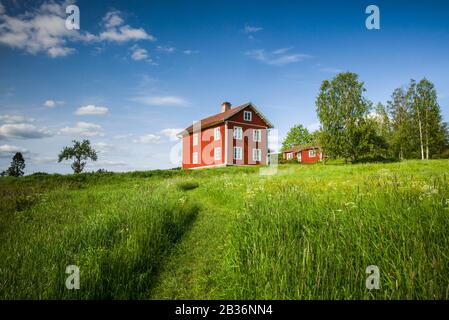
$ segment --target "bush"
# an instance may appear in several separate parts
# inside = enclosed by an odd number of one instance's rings
[[[443,150],[440,154],[436,155],[435,155],[431,158],[436,159],[449,159],[449,149],[444,149],[446,150]]]
[[[185,181],[187,182],[182,182],[177,185],[178,189],[185,191],[191,190],[195,189],[199,187],[199,184],[197,182],[191,181]]]

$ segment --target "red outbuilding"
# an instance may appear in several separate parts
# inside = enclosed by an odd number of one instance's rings
[[[314,163],[322,160],[322,155],[320,147],[316,146],[311,146],[307,147],[294,147],[290,149],[283,151],[283,159],[286,160],[291,160],[295,159],[300,163]]]
[[[188,169],[235,165],[263,165],[267,163],[268,141],[268,130],[274,126],[260,112],[253,103],[249,102],[239,106],[232,108],[230,102],[224,102],[221,107],[221,112],[196,122],[178,135],[182,140],[182,169]]]

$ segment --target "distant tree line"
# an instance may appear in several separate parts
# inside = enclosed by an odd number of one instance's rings
[[[437,93],[433,84],[425,78],[416,83],[413,79],[406,88],[396,88],[386,106],[379,102],[373,109],[373,103],[365,97],[365,90],[364,83],[360,81],[355,73],[347,72],[338,74],[331,80],[323,81],[316,99],[316,109],[318,118],[320,122],[320,130],[311,133],[301,125],[297,125],[290,130],[281,148],[285,150],[295,145],[314,144],[320,145],[325,159],[332,158],[340,158],[348,162],[389,160],[447,158],[449,157],[449,132],[447,123],[442,121],[441,110],[437,100]]]
[[[73,139],[73,146],[69,147],[64,147],[60,154],[58,156],[58,162],[65,160],[73,159],[73,162],[71,166],[75,174],[81,173],[84,169],[87,160],[97,161],[97,152],[92,148],[89,140],[77,141]],[[0,176],[10,176],[19,177],[24,175],[25,161],[21,152],[17,152],[12,159],[10,167],[6,170],[0,173]],[[106,173],[106,170],[100,169],[96,172],[101,173]]]

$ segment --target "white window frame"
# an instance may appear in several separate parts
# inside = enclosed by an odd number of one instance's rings
[[[193,136],[193,146],[197,146],[199,141],[199,135],[198,133],[194,133]]]
[[[262,130],[260,129],[253,129],[253,141],[256,142],[261,142],[262,140]]]
[[[316,150],[314,149],[312,149],[308,151],[309,158],[316,157]]]
[[[260,162],[262,157],[262,154],[261,149],[252,149],[252,151],[253,161],[257,161]]]
[[[221,147],[215,147],[214,150],[214,160],[221,160]]]
[[[242,160],[243,158],[243,154],[242,147],[240,147],[234,146],[234,159],[237,160]],[[237,150],[238,150],[240,151],[236,153]]]
[[[214,138],[215,142],[216,140],[220,140],[221,136],[220,128],[219,127],[215,127],[217,128],[214,128]]]
[[[192,157],[192,164],[198,164],[198,152],[193,152]]]
[[[293,158],[293,154],[294,153],[291,152],[287,153],[286,158],[287,160],[291,160]]]
[[[244,115],[243,117],[244,121],[246,121],[251,122],[252,120],[252,112],[247,110],[244,111]],[[249,115],[248,117],[246,116]]]
[[[243,138],[243,129],[242,127],[234,126],[233,131],[233,138],[237,140],[242,140]],[[239,135],[235,134],[238,132],[239,132]]]

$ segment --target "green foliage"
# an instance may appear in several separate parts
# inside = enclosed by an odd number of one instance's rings
[[[287,134],[287,135],[282,144],[282,150],[287,150],[292,148],[296,146],[299,146],[311,143],[312,141],[312,136],[308,130],[308,129],[301,125],[302,124],[297,124],[297,125],[291,128]]]
[[[367,131],[366,123],[366,119],[372,103],[362,95],[365,92],[364,83],[358,80],[358,76],[354,73],[347,72],[338,74],[330,81],[326,80],[322,83],[319,94],[316,100],[317,113],[321,124],[321,145],[323,153],[326,157],[341,157],[346,160],[357,161],[360,155],[360,150],[366,148],[366,137],[361,136]]]
[[[449,159],[449,148],[444,150],[441,153],[441,154],[435,156],[434,158],[437,159]]]
[[[86,160],[90,159],[93,161],[97,161],[97,154],[95,150],[91,148],[90,141],[88,140],[84,140],[81,142],[74,140],[72,141],[74,146],[70,147],[65,147],[59,155],[57,160],[60,162],[64,160],[75,159],[71,166],[75,174],[78,174],[82,172],[86,164]]]
[[[350,73],[343,73],[338,75],[331,81],[323,81],[316,103],[318,116],[320,120],[322,129],[317,135],[326,158],[342,158],[353,162],[366,161],[370,159],[382,159],[386,160],[419,158],[423,159],[440,158],[442,153],[449,145],[449,132],[447,124],[443,123],[440,108],[437,101],[437,95],[434,85],[425,78],[417,83],[412,79],[406,89],[400,88],[395,89],[386,107],[379,103],[376,107],[374,113],[369,114],[372,105],[363,95],[364,89],[363,82],[359,82],[356,74]]]
[[[411,140],[413,125],[412,127],[411,106],[412,102],[410,98],[410,90],[405,91],[403,88],[396,88],[393,93],[391,101],[388,101],[388,109],[391,119],[392,132],[390,138],[390,146],[391,150],[396,157],[400,159],[411,158],[413,151],[413,141]]]
[[[191,190],[195,189],[199,187],[199,183],[194,181],[184,181],[186,182],[181,182],[177,184],[178,189],[185,191]]]
[[[416,86],[416,92],[414,98],[414,109],[417,110],[415,117],[417,118],[418,126],[421,122],[423,136],[422,141],[423,148],[425,151],[425,158],[429,160],[432,156],[432,154],[440,154],[445,146],[445,129],[442,120],[440,107],[437,101],[437,94],[434,85],[425,78],[423,78]]]
[[[12,161],[10,166],[5,173],[7,175],[15,177],[19,177],[24,175],[25,161],[22,154],[23,153],[17,152],[13,157]]]
[[[438,155],[443,151],[447,144],[447,126],[442,122],[441,111],[437,101],[437,94],[433,84],[424,78],[418,84],[412,79],[406,90],[399,88],[394,91],[392,97],[392,101],[388,102],[391,119],[392,132],[389,138],[391,150],[398,158],[403,159],[417,158],[428,159]]]

